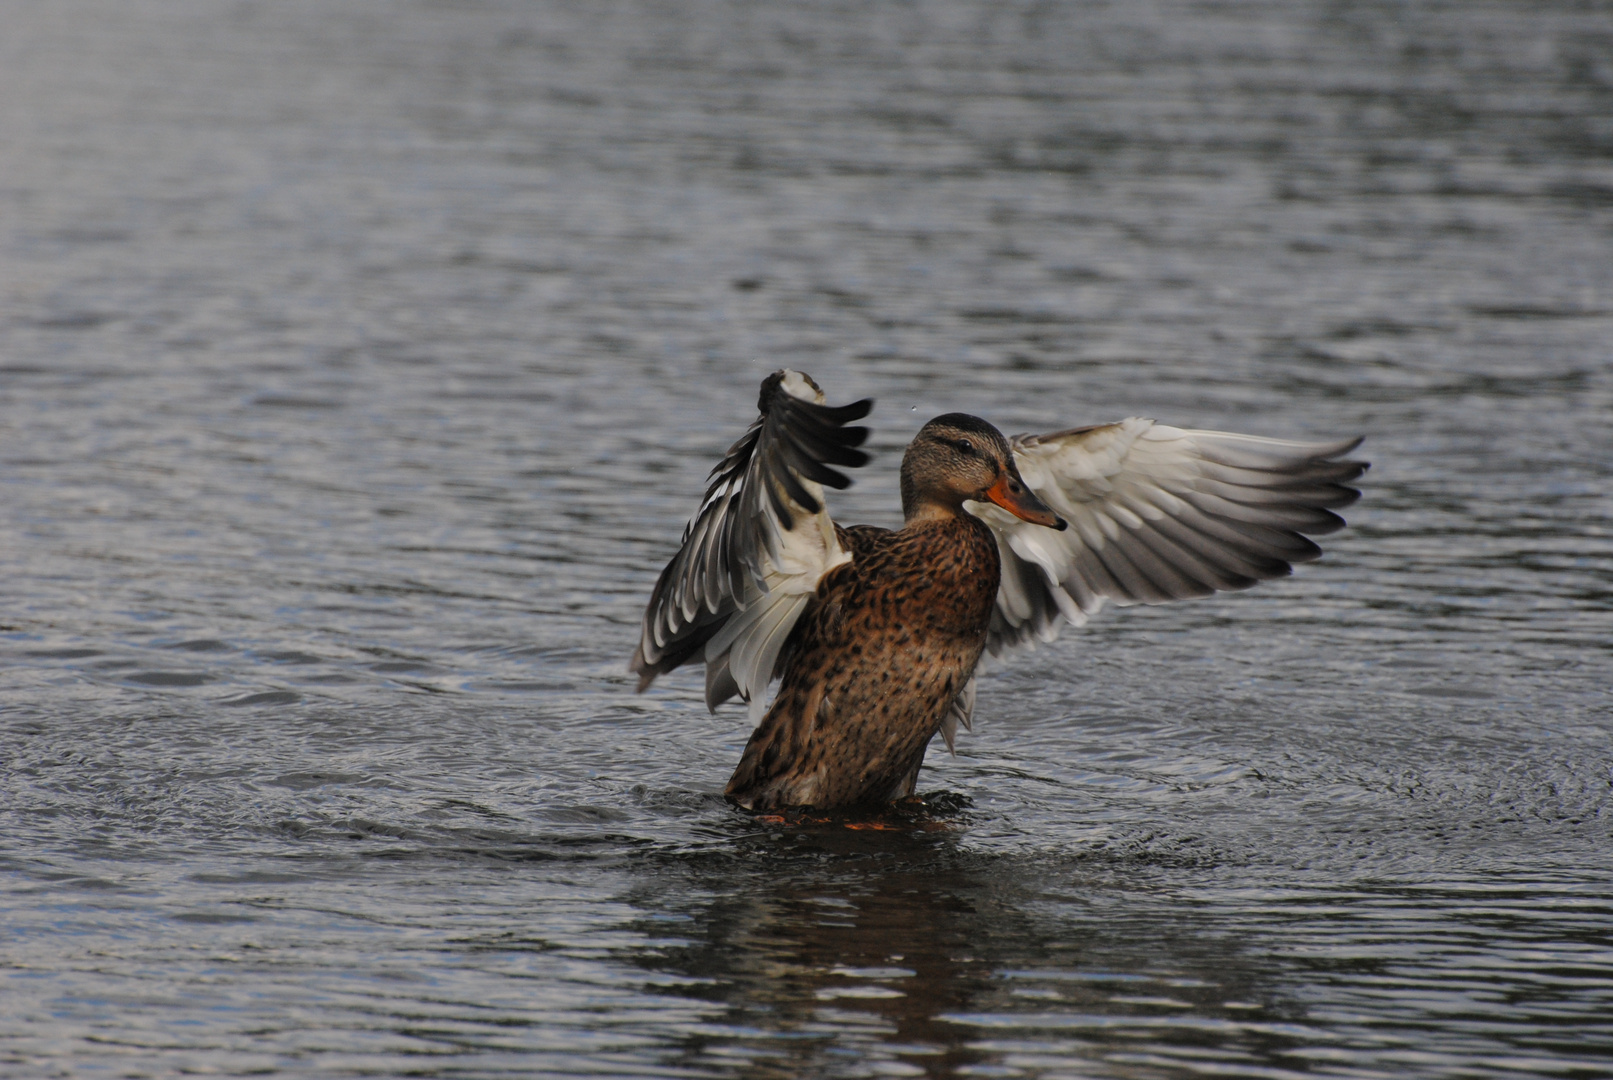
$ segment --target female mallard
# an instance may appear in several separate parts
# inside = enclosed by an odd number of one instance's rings
[[[1322,554],[1303,534],[1328,534],[1344,524],[1331,510],[1353,503],[1360,493],[1348,486],[1368,465],[1340,458],[1361,440],[1314,444],[1173,428],[1138,419],[1010,440],[980,418],[954,412],[928,422],[908,447],[901,467],[903,529],[835,525],[823,506],[823,485],[845,489],[851,481],[831,466],[861,467],[867,428],[845,426],[869,413],[870,399],[832,409],[811,377],[784,369],[763,380],[758,418],[713,471],[714,482],[652,593],[632,665],[641,692],[659,675],[694,659],[705,661],[708,708],[740,695],[758,714],[768,683],[781,677],[780,690],[753,733],[725,794],[746,808],[839,807],[885,802],[912,794],[928,743],[938,731],[951,748],[958,724],[969,727],[975,694],[974,670],[983,652],[1056,636],[1060,617],[1080,626],[1107,602],[1156,604],[1251,586]]]

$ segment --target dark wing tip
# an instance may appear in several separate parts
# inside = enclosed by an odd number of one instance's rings
[[[1338,460],[1339,456],[1353,451],[1364,441],[1364,437],[1358,437],[1313,460],[1324,467],[1317,478],[1334,496],[1330,499],[1318,499],[1315,504],[1324,514],[1330,509],[1339,509],[1353,504],[1360,499],[1362,492],[1351,485],[1370,469],[1371,462],[1350,459]],[[1319,529],[1305,529],[1300,531],[1315,534],[1330,532],[1343,527],[1345,521],[1336,515],[1328,514],[1337,523],[1327,522]]]
[[[872,410],[874,403],[873,398],[864,398],[846,405],[837,407],[818,406],[819,413],[828,422],[837,426],[866,417]],[[867,429],[859,428],[847,429],[848,433],[854,431],[862,433],[862,437],[866,437]]]
[[[663,671],[662,666],[658,663],[651,663],[646,661],[644,653],[644,644],[642,640],[636,648],[628,666],[629,673],[639,676],[634,693],[644,693]]]
[[[794,397],[783,389],[781,376],[767,403],[770,410],[766,415],[767,441],[778,450],[778,462],[789,468],[776,470],[775,476],[791,496],[815,513],[818,508],[816,502],[799,490],[791,471],[805,478],[838,489],[850,487],[850,479],[830,466],[857,468],[871,460],[867,453],[857,448],[868,438],[868,428],[843,426],[849,421],[866,416],[872,407],[872,399],[864,399],[844,406],[832,407]]]
[[[766,416],[781,396],[787,399],[791,396],[781,388],[786,374],[786,369],[780,369],[765,377],[760,386],[757,408],[759,413]],[[810,383],[810,377],[806,377]]]

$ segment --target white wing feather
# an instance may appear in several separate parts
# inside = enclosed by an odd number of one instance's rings
[[[1002,558],[1002,579],[987,647],[994,653],[1031,639],[1052,640],[1064,620],[1080,626],[1106,604],[1156,604],[1243,588],[1290,572],[1293,564],[1318,558],[1322,551],[1302,534],[1328,534],[1344,524],[1331,510],[1353,503],[1360,493],[1346,485],[1366,470],[1366,463],[1339,459],[1361,442],[1301,443],[1220,432],[1184,430],[1133,417],[1117,423],[1039,436],[1019,435],[1010,440],[1016,464],[1029,488],[1070,525],[1063,533],[1025,522],[992,504],[968,502],[966,508],[993,528]]]
[[[869,412],[870,401],[829,409],[819,388],[807,375],[785,369],[763,381],[759,417],[713,472],[716,479],[685,532],[683,544],[661,575],[644,616],[640,644],[631,664],[643,690],[660,674],[697,659],[707,664],[707,704],[712,709],[736,694],[750,703],[753,720],[760,718],[767,686],[777,672],[780,656],[794,626],[823,576],[853,558],[840,544],[824,501],[823,484],[844,488],[851,481],[828,466],[861,466],[868,456],[855,448],[866,438],[866,429],[843,426]]]

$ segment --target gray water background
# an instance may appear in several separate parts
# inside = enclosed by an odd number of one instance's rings
[[[0,22],[0,1073],[18,1076],[306,1075],[311,1076],[1593,1076],[1613,1072],[1613,655],[1613,8],[1605,3],[625,3],[6,0]],[[1106,615],[983,679],[975,733],[931,756],[920,790],[944,792],[930,818],[888,831],[757,823],[719,798],[747,731],[738,707],[708,717],[693,673],[634,697],[625,669],[643,602],[718,456],[751,418],[758,379],[782,364],[814,373],[835,402],[874,395],[875,461],[833,505],[842,520],[895,524],[899,450],[925,418],[959,408],[1029,432],[1132,415],[1283,437],[1367,436],[1365,494],[1322,562],[1244,595]]]

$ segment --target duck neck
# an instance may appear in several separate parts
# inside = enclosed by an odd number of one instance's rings
[[[909,461],[904,460],[900,481],[902,505],[905,524],[910,525],[928,522],[943,522],[957,519],[961,512],[961,499],[944,494],[921,490],[909,465]]]
[[[931,500],[911,502],[904,498],[904,522],[906,526],[949,522],[958,520],[961,516],[961,506],[951,506]]]

